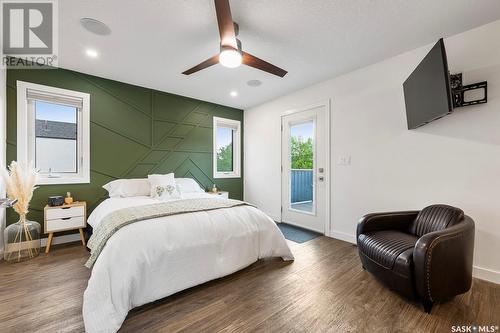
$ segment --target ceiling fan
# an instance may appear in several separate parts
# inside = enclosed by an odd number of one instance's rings
[[[215,0],[215,5],[218,24],[220,37],[220,53],[185,71],[181,74],[189,75],[209,67],[218,63],[229,68],[235,68],[243,64],[269,73],[283,78],[288,72],[278,67],[252,55],[246,52],[242,51],[241,42],[238,38],[239,27],[237,23],[233,22],[230,9],[229,0]]]

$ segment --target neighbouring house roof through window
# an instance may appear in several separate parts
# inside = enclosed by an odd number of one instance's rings
[[[36,137],[51,138],[77,140],[77,126],[75,123],[61,122],[54,121],[42,120],[37,119],[35,124],[36,130]]]

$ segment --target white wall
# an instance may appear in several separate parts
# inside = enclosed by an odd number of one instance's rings
[[[500,141],[500,34],[500,20],[473,30],[445,39],[451,73],[464,71],[464,84],[488,80],[488,104],[457,109],[454,113],[416,130],[407,131],[402,83],[433,45],[426,46],[299,91],[245,111],[244,151],[245,159],[244,197],[277,220],[280,215],[280,114],[287,110],[296,109],[321,100],[330,99],[332,106],[332,169],[333,173],[331,236],[354,242],[356,224],[359,218],[369,212],[422,208],[433,203],[446,203],[460,207],[476,221],[475,276],[500,283]],[[341,166],[336,163],[340,155],[351,155],[351,166]]]
[[[6,97],[6,72],[4,68],[0,68],[0,169],[5,168],[6,150]],[[5,209],[0,209],[0,254],[2,254],[4,249],[3,233],[5,226]],[[3,181],[0,180],[0,198],[3,198],[5,195],[5,191]]]

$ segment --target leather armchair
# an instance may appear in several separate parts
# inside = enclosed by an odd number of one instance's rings
[[[391,289],[409,298],[420,300],[423,304],[426,312],[430,313],[434,303],[448,299],[456,295],[467,292],[470,288],[472,280],[472,266],[474,243],[474,222],[459,209],[455,207],[444,205],[432,205],[420,211],[407,211],[367,214],[359,222],[357,228],[357,242],[360,257],[363,267]]]

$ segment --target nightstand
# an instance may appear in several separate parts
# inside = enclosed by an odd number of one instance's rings
[[[54,233],[58,232],[78,229],[80,234],[81,242],[85,247],[85,242],[83,230],[86,226],[86,202],[73,202],[75,203],[59,206],[52,206],[54,207],[46,206],[44,209],[44,233],[49,234],[46,246],[45,253],[49,253]]]
[[[219,196],[222,198],[227,199],[229,199],[229,192],[225,191],[219,191],[217,192],[205,192],[208,194]]]

